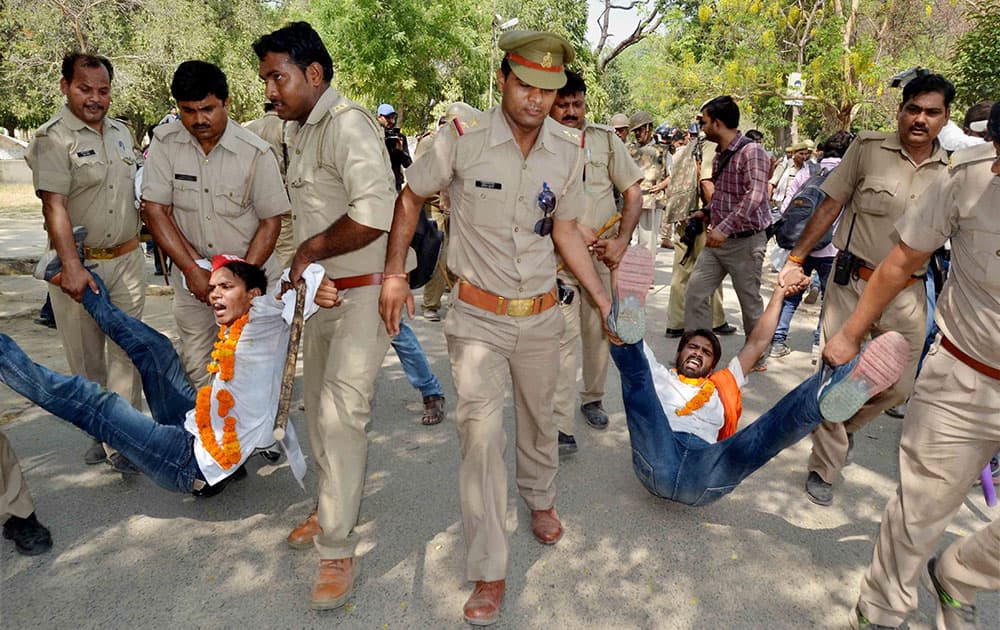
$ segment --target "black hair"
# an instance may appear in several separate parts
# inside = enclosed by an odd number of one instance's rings
[[[744,134],[747,138],[756,143],[763,143],[764,138],[764,134],[760,131],[756,129],[751,129]]]
[[[918,95],[931,92],[937,92],[943,95],[946,108],[949,108],[956,94],[954,85],[940,74],[923,74],[909,81],[904,87],[902,93],[902,104],[906,103]]]
[[[988,136],[987,140],[995,142],[1000,141],[1000,102],[997,102],[992,106],[987,128]]]
[[[567,80],[566,84],[557,90],[557,95],[563,97],[575,95],[580,93],[585,94],[587,90],[585,82],[583,78],[580,74],[570,70],[566,70],[565,73]]]
[[[78,61],[82,67],[95,68],[102,66],[107,70],[109,77],[109,83],[114,77],[114,72],[112,64],[106,57],[78,52],[68,53],[63,59],[61,67],[62,78],[68,83],[72,82],[76,65]]]
[[[269,53],[280,53],[287,54],[291,62],[298,66],[304,72],[313,63],[319,63],[323,70],[323,77],[325,82],[329,83],[333,77],[333,66],[331,58],[317,31],[307,22],[301,21],[291,23],[271,33],[261,36],[252,46],[254,52],[261,61]]]
[[[824,158],[831,157],[843,157],[854,138],[854,134],[842,130],[829,137],[822,145],[823,155]]]
[[[971,123],[976,121],[989,120],[990,112],[994,103],[993,101],[983,101],[974,105],[967,110],[963,122],[964,128],[968,129]]]
[[[201,60],[190,60],[181,63],[175,72],[171,84],[171,94],[176,101],[200,101],[212,94],[224,102],[229,96],[229,90],[226,76],[218,66]]]
[[[261,267],[244,261],[234,260],[226,263],[221,267],[228,269],[232,274],[243,282],[248,292],[254,289],[260,290],[261,295],[266,294],[267,284],[267,278],[265,273]]]
[[[509,77],[510,72],[512,71],[510,64],[506,55],[501,62],[500,69],[505,79]]]
[[[725,95],[712,98],[704,104],[701,108],[710,118],[721,121],[728,129],[735,129],[739,126],[740,116],[740,112],[738,106],[731,96]]]
[[[712,330],[706,329],[697,329],[693,330],[686,330],[680,338],[677,348],[677,356],[675,359],[679,358],[681,351],[693,337],[702,337],[708,339],[712,345],[713,355],[713,362],[710,368],[710,372],[713,371],[720,361],[722,354],[722,347],[718,337]]]

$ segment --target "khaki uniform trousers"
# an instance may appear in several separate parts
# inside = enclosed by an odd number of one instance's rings
[[[6,435],[0,432],[0,523],[6,522],[9,517],[14,516],[21,518],[27,518],[34,510],[34,505],[28,488],[22,474],[18,460],[10,445]]]
[[[767,235],[762,231],[749,237],[740,239],[728,238],[717,248],[705,248],[700,252],[688,282],[684,324],[684,330],[711,328],[713,318],[709,302],[710,296],[721,287],[725,276],[729,275],[740,304],[745,336],[749,336],[763,313],[763,301],[760,293],[762,266],[765,255]]]
[[[676,223],[674,227],[674,253],[668,307],[668,315],[666,328],[675,329],[683,329],[686,299],[687,286],[696,261],[704,247],[707,237],[707,233],[703,232],[696,238],[692,246],[692,254],[684,265],[679,264],[688,250],[688,246],[680,242],[684,232],[683,223]],[[726,321],[723,305],[722,284],[711,295],[712,324],[713,328],[724,325]]]
[[[660,224],[663,211],[663,205],[657,201],[652,209],[642,209],[639,221],[635,229],[634,236],[636,244],[642,247],[649,249],[654,256],[656,255],[660,246]]]
[[[807,465],[808,470],[816,472],[825,482],[834,483],[839,472],[845,464],[849,445],[848,434],[859,430],[887,409],[906,400],[911,392],[920,358],[926,339],[926,293],[922,280],[906,288],[891,302],[875,323],[871,332],[873,336],[893,330],[903,334],[909,346],[911,360],[897,383],[871,399],[850,419],[843,423],[822,422],[811,434],[813,447]],[[828,282],[821,314],[822,331],[824,341],[840,330],[855,308],[867,282],[852,278],[847,286]]]
[[[442,247],[436,269],[432,277],[423,288],[423,298],[422,305],[423,311],[436,311],[440,309],[442,296],[450,282],[447,276],[447,251],[449,239],[447,228],[447,215],[432,209],[430,217],[437,224],[438,229],[442,231],[443,237]]]
[[[504,458],[506,435],[503,426],[503,410],[510,376],[515,406],[516,479],[520,494],[532,511],[552,508],[556,497],[555,478],[558,471],[557,427],[552,411],[559,361],[559,341],[564,325],[562,316],[556,307],[532,316],[516,318],[497,315],[460,302],[453,295],[452,306],[444,325],[457,399],[456,414],[462,457],[459,473],[459,488],[466,547],[466,578],[471,581],[504,579],[508,566],[509,546],[505,529],[507,506],[507,474]]]
[[[1000,447],[1000,382],[977,372],[951,355],[936,342],[928,354],[908,407],[900,444],[900,484],[884,513],[872,563],[862,580],[859,605],[863,614],[874,623],[896,626],[917,606],[917,582],[927,559],[934,553],[944,530],[967,497],[970,486]],[[945,589],[952,597],[965,604],[974,604],[977,591],[1000,591],[1000,520],[994,520],[984,528],[951,544],[940,557],[935,573]]]
[[[358,520],[365,479],[368,444],[366,430],[369,420],[375,380],[388,349],[390,341],[377,310],[380,287],[376,285],[346,290],[341,293],[344,302],[338,307],[318,310],[305,324],[303,340],[304,402],[311,444],[318,471],[318,519],[323,531],[314,540],[322,560],[354,556],[357,538],[353,531]]]
[[[575,406],[576,395],[578,348],[582,344],[582,369],[583,387],[580,393],[581,404],[601,401],[604,397],[609,359],[609,342],[605,334],[600,310],[585,290],[575,283],[566,282],[566,286],[574,289],[575,296],[571,304],[559,306],[565,325],[559,344],[560,362],[553,409],[559,431],[571,435],[575,432],[576,411]],[[610,271],[604,263],[595,260],[594,265],[605,288],[610,293]]]
[[[98,325],[82,306],[56,286],[50,284],[49,291],[58,331],[61,337],[70,372],[84,377],[118,394],[134,407],[139,408],[142,400],[142,387],[139,375],[127,354],[116,344],[108,340]],[[86,260],[86,266],[101,277],[107,288],[111,302],[132,317],[141,318],[145,300],[144,257],[140,247],[117,258],[106,260]]]

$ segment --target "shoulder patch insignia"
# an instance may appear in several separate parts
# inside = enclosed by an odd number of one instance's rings
[[[963,166],[985,161],[991,161],[997,159],[996,151],[994,147],[993,143],[984,143],[958,150],[952,153],[949,159],[949,170],[953,171],[958,168]]]

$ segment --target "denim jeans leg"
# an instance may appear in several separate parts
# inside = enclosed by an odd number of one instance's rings
[[[139,320],[130,316],[110,302],[107,290],[100,277],[93,274],[101,292],[97,295],[88,290],[84,291],[82,304],[101,329],[126,352],[140,374],[145,395],[153,417],[158,423],[168,425],[182,425],[188,411],[194,408],[196,394],[187,378],[173,345],[166,337]]]
[[[391,344],[396,352],[408,381],[425,398],[429,396],[443,396],[443,391],[439,381],[432,371],[424,351],[412,329],[406,323],[405,319],[401,319],[399,334],[391,339]]]
[[[71,423],[122,453],[159,485],[170,490],[190,492],[199,472],[192,445],[193,437],[180,426],[163,425],[142,414],[121,397],[82,377],[62,375],[33,362],[10,337],[0,334],[0,380],[12,389],[51,413]]]
[[[796,295],[786,296],[783,300],[779,321],[772,338],[772,343],[783,343],[786,341],[790,327],[790,323],[794,315],[801,300],[801,294],[794,294]]]
[[[656,393],[649,365],[643,351],[643,342],[621,346],[611,345],[610,353],[620,373],[623,399],[632,450],[634,470],[642,483],[653,494],[666,498],[672,498],[674,490],[674,478],[680,454],[680,448]]]

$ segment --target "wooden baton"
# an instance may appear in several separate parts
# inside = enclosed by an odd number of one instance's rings
[[[620,213],[617,213],[611,217],[597,233],[598,239],[610,230],[621,220],[622,216]],[[566,265],[565,260],[557,266],[557,273],[565,269]]]
[[[295,310],[291,326],[286,359],[281,381],[281,386],[277,411],[274,424],[273,437],[278,442],[285,438],[296,368],[296,363],[304,317],[304,310],[306,291],[305,280],[301,279],[295,284],[296,294]]]

